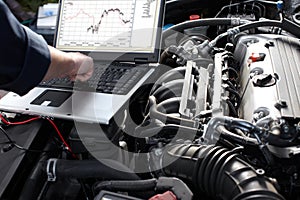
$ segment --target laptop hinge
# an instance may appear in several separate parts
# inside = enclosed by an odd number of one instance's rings
[[[146,58],[135,58],[134,61],[136,64],[143,64],[148,63],[148,59]]]

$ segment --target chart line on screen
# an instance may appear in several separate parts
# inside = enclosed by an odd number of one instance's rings
[[[118,8],[110,8],[112,9],[104,10],[103,12],[98,23],[96,24],[94,24],[94,20],[93,19],[93,24],[91,26],[87,28],[87,32],[89,32],[91,30],[92,33],[98,33],[100,27],[103,19],[108,16],[111,12],[117,12],[119,14],[119,18],[120,22],[124,23],[122,24],[126,24],[132,21],[130,20],[125,20],[123,16],[124,16],[124,13]]]
[[[61,32],[61,37],[64,38],[64,44],[67,45],[96,46],[109,46],[113,45],[124,46],[128,46],[130,42],[135,2],[134,0],[122,0],[118,1],[69,1],[67,7],[63,12],[63,20]]]
[[[83,46],[86,49],[93,49],[99,47],[98,49],[118,49],[139,48],[142,46],[147,46],[152,47],[155,40],[153,37],[154,32],[153,28],[157,22],[156,13],[158,12],[156,0],[96,0],[65,0],[60,13],[60,23],[57,36],[58,40],[57,45],[65,49],[75,49]]]

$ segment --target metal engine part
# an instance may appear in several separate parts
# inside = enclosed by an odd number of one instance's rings
[[[294,38],[276,35],[252,35],[250,36],[242,36],[239,40],[235,52],[235,56],[240,63],[241,71],[241,87],[240,92],[242,96],[242,99],[239,111],[240,117],[251,122],[257,123],[257,124],[267,118],[275,120],[286,119],[300,119],[300,86],[299,84],[300,76],[299,72],[300,68],[298,64],[300,61],[300,57],[299,52],[300,44],[299,40]]]

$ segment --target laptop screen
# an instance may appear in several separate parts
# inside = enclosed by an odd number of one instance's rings
[[[61,50],[68,51],[91,52],[96,52],[101,54],[94,54],[94,57],[98,55],[98,60],[107,60],[106,56],[112,55],[121,56],[126,61],[134,61],[135,58],[147,59],[147,63],[153,61],[157,62],[158,58],[159,41],[161,36],[161,27],[163,15],[164,0],[77,0],[61,0],[56,37],[55,42],[55,47]]]

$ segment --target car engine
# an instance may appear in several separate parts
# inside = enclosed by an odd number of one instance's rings
[[[14,183],[9,184],[3,194],[3,199],[127,199],[221,199],[225,200],[276,199],[300,199],[300,40],[299,1],[272,1],[258,0],[218,2],[219,7],[207,1],[170,1],[166,1],[165,28],[162,35],[163,43],[160,62],[154,77],[139,89],[126,107],[111,121],[110,125],[103,125],[52,119],[32,122],[27,116],[2,113],[1,121],[3,125],[2,132],[23,132],[18,127],[25,126],[37,135],[26,148],[16,146],[18,142],[14,137],[2,151],[3,155],[16,149],[24,155],[22,167],[13,176]],[[25,118],[26,125],[13,126]],[[58,137],[54,134],[59,129],[65,133]],[[47,137],[40,135],[48,132]]]

